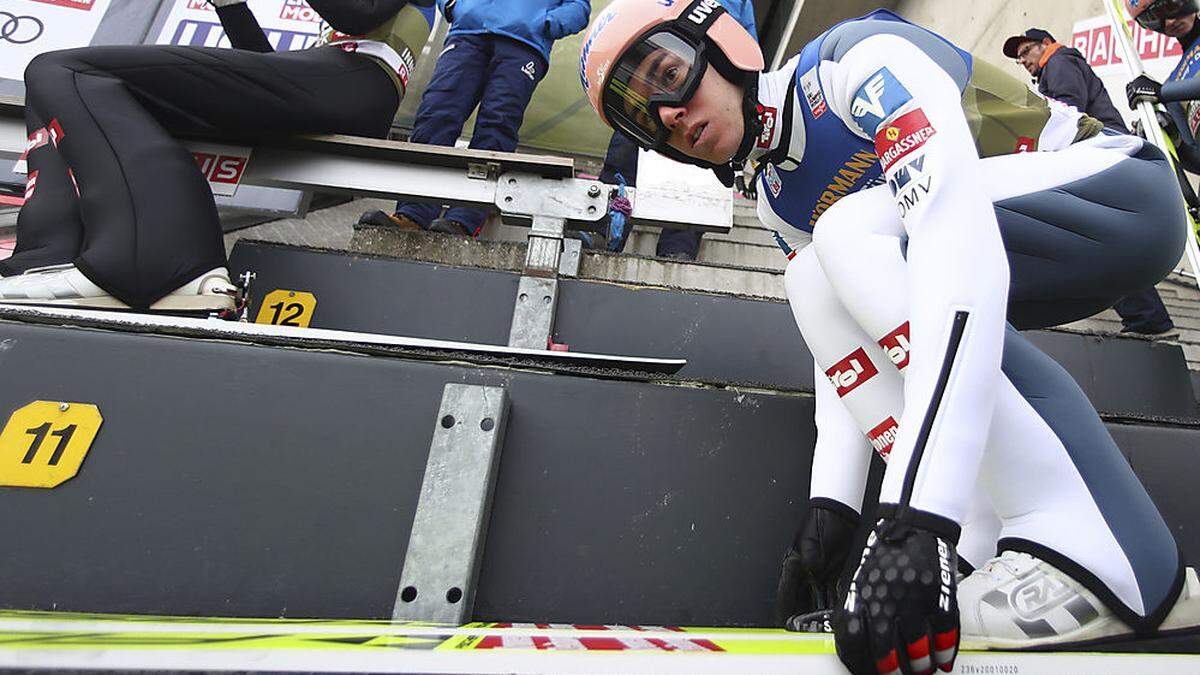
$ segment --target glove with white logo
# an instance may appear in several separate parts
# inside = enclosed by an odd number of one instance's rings
[[[849,507],[834,500],[818,498],[811,501],[805,520],[796,533],[792,546],[784,558],[777,593],[777,622],[792,631],[808,621],[792,621],[799,616],[833,608],[838,594],[837,582],[845,567],[859,522],[859,515]]]
[[[844,603],[834,612],[833,625],[838,656],[854,675],[898,675],[902,672],[923,675],[937,668],[950,673],[957,653],[959,641],[959,616],[956,598],[957,557],[954,538],[937,534],[925,528],[890,518],[881,518],[868,538],[860,564],[853,576]],[[938,530],[957,533],[958,527],[940,518],[923,513],[923,524],[935,525]]]
[[[1143,74],[1127,84],[1126,90],[1130,107],[1136,109],[1139,104],[1144,101],[1154,104],[1159,104],[1161,97],[1162,85],[1148,76]]]

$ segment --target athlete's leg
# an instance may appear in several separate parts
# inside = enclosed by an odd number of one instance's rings
[[[422,97],[410,141],[443,146],[453,146],[461,135],[464,124],[481,99],[486,81],[487,65],[491,57],[491,49],[486,35],[457,35],[449,37],[435,65],[433,76]],[[413,221],[422,227],[427,227],[440,211],[440,204],[399,202],[395,212]]]
[[[878,451],[884,457],[889,452],[902,405],[902,384],[895,370],[880,367],[884,356],[846,312],[822,271],[814,248],[809,246],[797,254],[789,263],[785,273],[785,286],[793,314],[804,340],[814,357],[815,369],[817,442],[814,451],[810,497],[832,499],[860,512],[873,450],[871,438],[879,445]]]
[[[68,167],[54,145],[47,123],[30,102],[25,111],[29,141],[26,150],[27,168],[26,200],[18,215],[17,240],[14,254],[7,260],[0,262],[0,277],[18,274],[33,268],[69,263],[78,255],[83,237],[83,227],[80,215],[78,198]]]
[[[892,447],[903,408],[903,383],[897,367],[907,366],[907,357],[896,356],[864,332],[847,311],[826,278],[813,246],[809,246],[795,256],[785,271],[785,286],[795,319],[815,361],[817,442],[814,452],[810,496],[841,502],[860,512],[872,450],[886,459]],[[963,561],[974,568],[994,556],[999,525],[982,491],[976,493],[957,548]]]
[[[1061,566],[1085,569],[1092,579],[1080,579],[1132,624],[1142,616],[1153,622],[1158,611],[1173,600],[1180,568],[1173,539],[1084,395],[1061,370],[1036,366],[1036,350],[1010,332],[1003,367],[1009,378],[999,383],[998,401],[984,459],[985,480],[1004,525],[1005,544],[1011,548],[1021,548],[1020,541],[1032,542]],[[1027,326],[1041,326],[1084,316],[1112,302],[1106,293],[1123,293],[1122,284],[1146,285],[1145,273],[1113,282],[1105,276],[1111,265],[1074,266],[1099,256],[1150,256],[1151,263],[1127,262],[1150,272],[1171,254],[1123,246],[1135,233],[1110,231],[1114,224],[1093,227],[1098,215],[1085,199],[1014,200],[1014,190],[1025,189],[1032,195],[1057,196],[1065,189],[1066,194],[1091,194],[1093,186],[1074,184],[1079,175],[1115,167],[1123,174],[1137,167],[1122,154],[1108,150],[1082,148],[1065,153],[1029,156],[1037,165],[1028,169],[1019,164],[1026,156],[983,161],[990,171],[983,180],[1000,199],[997,211],[1012,267],[1011,316]],[[904,276],[893,271],[903,263],[895,204],[885,189],[873,189],[848,197],[824,215],[815,241],[825,270],[850,312],[872,337],[885,338],[895,330],[897,300],[878,296],[881,286],[906,299]],[[1019,391],[1017,374],[1034,372],[1044,383],[1040,391]],[[1102,508],[1109,501],[1134,505],[1120,517]],[[855,229],[876,228],[877,246],[867,245]],[[1170,217],[1144,210],[1130,220]],[[1051,486],[1028,480],[1029,475],[1055,479]],[[1125,176],[1139,188],[1156,192],[1137,177]],[[1119,230],[1138,226],[1137,222],[1121,222]],[[1124,211],[1136,210],[1137,204],[1122,204]],[[878,271],[891,268],[893,274],[880,276]]]
[[[501,35],[489,35],[492,53],[486,72],[485,82],[470,146],[475,149],[510,152],[516,149],[518,142],[518,133],[535,88],[546,74],[547,64],[538,51],[522,42]],[[464,224],[469,232],[477,234],[488,214],[481,209],[451,208],[445,218]]]
[[[225,264],[222,234],[211,193],[193,158],[174,136],[200,133],[249,138],[310,132],[382,135],[389,126],[398,98],[393,82],[375,61],[333,48],[275,54],[229,50],[139,46],[86,48],[45,54],[35,59],[26,70],[27,99],[59,134],[57,146],[78,184],[85,238],[75,265],[93,282],[127,304],[141,308],[205,272]]]

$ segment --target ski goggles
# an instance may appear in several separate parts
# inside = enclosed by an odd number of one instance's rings
[[[602,95],[602,103],[605,116],[612,126],[643,146],[652,149],[665,147],[672,132],[663,123],[660,112],[662,106],[676,107],[687,104],[695,94],[707,66],[704,41],[696,43],[674,32],[668,27],[644,36],[627,49],[614,66]]]
[[[1136,17],[1136,22],[1145,29],[1157,32],[1164,32],[1165,24],[1168,19],[1177,18],[1200,12],[1200,4],[1195,0],[1151,0],[1149,6]]]

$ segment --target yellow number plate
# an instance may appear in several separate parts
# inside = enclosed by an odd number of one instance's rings
[[[316,298],[312,293],[280,289],[270,293],[265,297],[255,320],[259,324],[279,325],[308,328],[314,315],[317,302]]]
[[[0,433],[0,486],[17,487],[54,488],[76,475],[94,440],[103,421],[100,410],[94,404],[41,401],[35,401],[15,411]]]

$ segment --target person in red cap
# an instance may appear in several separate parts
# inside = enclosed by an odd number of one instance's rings
[[[600,119],[645,148],[713,170],[727,185],[747,161],[758,164],[759,211],[791,258],[783,281],[797,324],[814,358],[817,437],[807,515],[784,562],[779,595],[784,610],[800,610],[808,590],[826,591],[846,562],[853,571],[830,620],[839,657],[856,675],[952,671],[960,634],[978,648],[1020,648],[1122,639],[1200,625],[1200,579],[1184,566],[1175,539],[1086,396],[1067,373],[1017,332],[1089,316],[1119,297],[1164,277],[1183,255],[1183,206],[1165,156],[1141,139],[1103,129],[1103,123],[1072,108],[1038,97],[1022,83],[931,32],[882,9],[824,32],[778,71],[764,73],[762,51],[715,0],[616,0],[595,19],[581,52],[581,83]],[[872,452],[888,458],[879,503],[865,546],[854,548]],[[802,249],[800,232],[812,232],[812,244]]]

